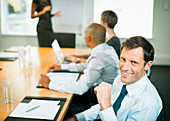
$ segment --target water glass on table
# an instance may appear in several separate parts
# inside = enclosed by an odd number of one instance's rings
[[[3,85],[3,89],[4,99],[5,103],[9,103],[12,102],[12,87],[11,78],[7,77],[8,78],[3,78],[2,81]]]
[[[20,49],[19,54],[20,52],[19,56],[20,54],[19,59],[20,65],[23,71],[25,76],[28,77],[31,75],[32,60],[30,52],[31,46],[26,46],[28,47],[23,48],[25,47],[20,47]]]

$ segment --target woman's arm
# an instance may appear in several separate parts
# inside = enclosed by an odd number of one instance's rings
[[[61,17],[63,15],[59,14],[63,11],[59,11],[54,14],[51,14],[51,17],[56,16],[57,17]]]
[[[37,5],[33,2],[32,3],[31,16],[31,18],[35,18],[40,16],[46,12],[46,11],[50,11],[51,10],[51,6],[47,6],[43,8],[44,9],[36,14],[35,13],[37,9]]]

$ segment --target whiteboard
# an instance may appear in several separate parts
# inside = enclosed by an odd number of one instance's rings
[[[52,17],[52,24],[69,25],[79,26],[82,25],[83,18],[83,14],[84,0],[51,0],[52,8],[52,14],[53,14],[61,10],[62,11],[61,14],[63,16],[59,17]]]
[[[100,21],[101,13],[106,10],[113,10],[118,16],[118,23],[115,27],[115,31],[117,36],[121,38],[128,38],[134,36],[143,36],[147,38],[152,38],[153,14],[153,10],[154,0],[107,0],[107,3],[106,0],[94,0],[94,22],[99,23],[100,23]]]

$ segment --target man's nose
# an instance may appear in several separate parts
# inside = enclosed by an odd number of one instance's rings
[[[131,64],[130,63],[126,61],[126,62],[123,63],[122,68],[124,70],[129,70],[131,66]]]

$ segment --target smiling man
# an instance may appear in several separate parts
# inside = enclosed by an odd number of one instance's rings
[[[154,48],[145,38],[138,36],[132,37],[122,43],[120,60],[119,65],[121,71],[121,75],[117,76],[114,81],[113,85],[103,82],[99,86],[95,88],[95,91],[97,98],[99,104],[93,106],[89,109],[81,113],[77,114],[68,120],[81,120],[79,121],[100,119],[104,121],[155,121],[157,118],[162,108],[162,102],[160,97],[156,89],[147,77],[146,72],[152,65],[154,58]]]

